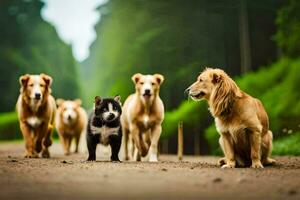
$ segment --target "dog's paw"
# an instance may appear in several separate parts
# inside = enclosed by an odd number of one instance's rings
[[[252,161],[251,169],[252,168],[264,168],[260,160],[256,160],[258,161]]]
[[[236,164],[236,162],[234,161],[226,161],[226,164],[225,164],[221,167],[222,169],[227,168],[235,168]]]
[[[156,154],[152,154],[152,152],[149,157],[149,162],[158,162],[158,159]]]
[[[38,158],[38,154],[35,152],[26,152],[24,156],[24,158]]]
[[[268,157],[264,162],[264,165],[275,165],[276,164],[276,160]]]
[[[42,158],[50,158],[50,154],[48,150],[46,149],[47,150],[43,150],[42,153]]]
[[[225,165],[226,163],[226,158],[225,157],[218,160],[218,165],[221,166]]]
[[[234,165],[226,164],[221,167],[222,169],[229,168],[235,168],[235,166]]]

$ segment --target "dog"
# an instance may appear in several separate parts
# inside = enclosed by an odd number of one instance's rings
[[[160,87],[164,80],[164,78],[161,74],[147,75],[143,75],[139,73],[132,76],[132,80],[135,85],[135,93],[130,95],[126,100],[123,107],[123,112],[121,119],[123,130],[124,137],[123,142],[124,146],[125,160],[133,159],[133,160],[137,161],[141,159],[141,156],[147,159],[151,162],[157,162],[158,144],[162,130],[161,124],[162,124],[164,117],[164,106],[162,101],[159,95]],[[133,146],[133,151],[129,151],[129,145]]]
[[[122,113],[121,103],[120,96],[116,96],[113,98],[107,98],[103,99],[96,95],[94,109],[89,118],[87,130],[87,136],[86,136],[89,155],[87,161],[96,161],[96,146],[100,143],[106,146],[110,145],[112,154],[111,157],[111,161],[120,161],[118,156],[120,149],[122,138],[122,129],[120,121],[120,117]]]
[[[52,145],[51,135],[53,127],[54,120],[56,108],[55,100],[51,95],[51,90],[52,78],[45,74],[35,75],[31,75],[27,74],[20,77],[19,80],[21,86],[20,93],[17,101],[16,108],[18,115],[19,122],[21,131],[25,141],[26,149],[25,158],[34,158],[38,157],[38,153],[42,151],[41,156],[44,158],[49,158],[50,154],[47,148]]]
[[[64,154],[69,156],[70,152],[70,148],[72,140],[75,139],[75,153],[78,153],[79,143],[81,135],[86,129],[87,121],[87,115],[85,111],[81,106],[82,103],[80,99],[77,99],[73,101],[69,100],[57,99],[56,101],[58,108],[56,114],[55,121],[55,125],[64,149]]]
[[[252,97],[238,88],[235,82],[221,69],[217,69],[207,68],[198,76],[197,81],[192,84],[186,91],[191,98],[196,101],[204,99],[208,101],[210,111],[215,119],[215,123],[220,136],[219,142],[225,156],[226,157],[219,160],[219,164],[224,168],[229,168],[249,166],[253,168],[263,168],[263,165],[267,165],[274,164],[276,161],[270,158],[272,147],[272,133],[269,129],[269,123],[268,116],[261,102],[257,99]]]

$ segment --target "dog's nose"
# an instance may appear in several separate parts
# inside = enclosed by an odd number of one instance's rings
[[[188,88],[183,92],[186,94],[188,94],[190,92],[190,88]]]
[[[71,116],[69,114],[68,116],[68,120],[71,120]]]
[[[115,118],[115,115],[112,113],[110,113],[108,117],[108,120],[111,120]]]
[[[36,99],[40,99],[41,98],[41,94],[39,93],[35,93],[35,97]]]
[[[150,94],[151,90],[150,92],[150,89],[146,89],[145,92],[146,95]]]

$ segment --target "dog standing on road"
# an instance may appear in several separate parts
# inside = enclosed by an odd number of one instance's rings
[[[42,152],[42,157],[49,158],[50,154],[47,148],[52,145],[51,136],[56,108],[55,100],[51,95],[51,90],[52,78],[45,74],[35,75],[31,75],[28,74],[21,76],[19,80],[21,87],[16,107],[21,131],[23,135],[25,142],[26,146],[26,150],[25,157],[29,158],[33,158],[38,157],[38,153]]]
[[[219,140],[220,145],[225,155],[219,162],[222,168],[233,168],[237,166],[250,166],[253,168],[263,168],[263,165],[275,164],[275,160],[271,159],[270,157],[272,149],[272,133],[269,129],[269,123],[268,116],[261,102],[257,99],[252,97],[239,89],[235,82],[221,69],[216,69],[206,68],[198,77],[197,81],[194,83],[186,90],[191,98],[196,101],[203,99],[207,100],[212,114],[214,116],[217,130],[221,136]]]
[[[97,144],[101,143],[105,146],[110,145],[112,154],[111,155],[111,161],[120,161],[118,156],[122,140],[122,129],[120,119],[122,112],[120,96],[116,96],[113,98],[106,98],[102,99],[101,97],[97,96],[95,98],[95,104],[94,109],[89,118],[87,129],[87,133],[86,135],[88,151],[89,151],[88,161],[96,161],[96,150]]]
[[[121,119],[123,130],[123,142],[125,157],[126,160],[132,159],[139,160],[143,157],[149,156],[147,159],[152,162],[157,162],[158,144],[162,130],[161,124],[162,124],[164,117],[164,106],[162,101],[159,96],[160,87],[164,80],[163,76],[159,74],[149,75],[143,75],[139,73],[132,76],[132,80],[135,85],[136,92],[128,97],[125,102],[123,108],[123,112]],[[133,151],[129,150],[129,142],[131,143],[134,150]]]
[[[55,125],[58,133],[60,137],[61,142],[63,146],[65,155],[69,155],[70,153],[70,149],[72,140],[75,139],[75,153],[78,153],[78,150],[80,138],[82,133],[86,130],[87,120],[87,115],[85,111],[81,106],[81,100],[77,99],[73,101],[69,100],[57,99],[56,102],[58,106],[55,119]]]

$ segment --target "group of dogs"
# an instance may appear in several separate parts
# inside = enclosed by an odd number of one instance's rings
[[[75,152],[78,152],[80,137],[84,131],[86,135],[86,144],[89,154],[87,161],[96,161],[96,148],[99,143],[106,146],[111,145],[111,161],[120,161],[119,154],[122,145],[125,160],[158,162],[158,144],[162,130],[162,124],[164,117],[164,105],[159,95],[160,87],[164,81],[164,77],[160,74],[148,75],[138,73],[132,76],[132,80],[135,85],[135,93],[129,95],[122,106],[120,95],[112,98],[103,98],[96,96],[94,100],[94,106],[89,116],[81,106],[81,100],[77,99],[72,101],[60,99],[55,100],[51,93],[52,78],[46,74],[34,75],[27,74],[20,77],[19,81],[21,86],[20,93],[16,106],[21,129],[25,142],[26,149],[25,158],[38,158],[40,153],[43,158],[50,158],[49,147],[52,143],[51,134],[54,126],[58,133],[66,155],[70,154],[71,140],[75,140]],[[272,147],[272,133],[269,129],[269,123],[268,116],[261,102],[240,90],[234,81],[221,69],[206,68],[186,91],[193,100],[198,101],[203,99],[207,100],[210,112],[214,116],[217,129],[220,135],[219,142],[225,156],[219,160],[219,165],[223,168],[245,167],[262,168],[266,165],[274,164],[275,160],[270,158]]]

